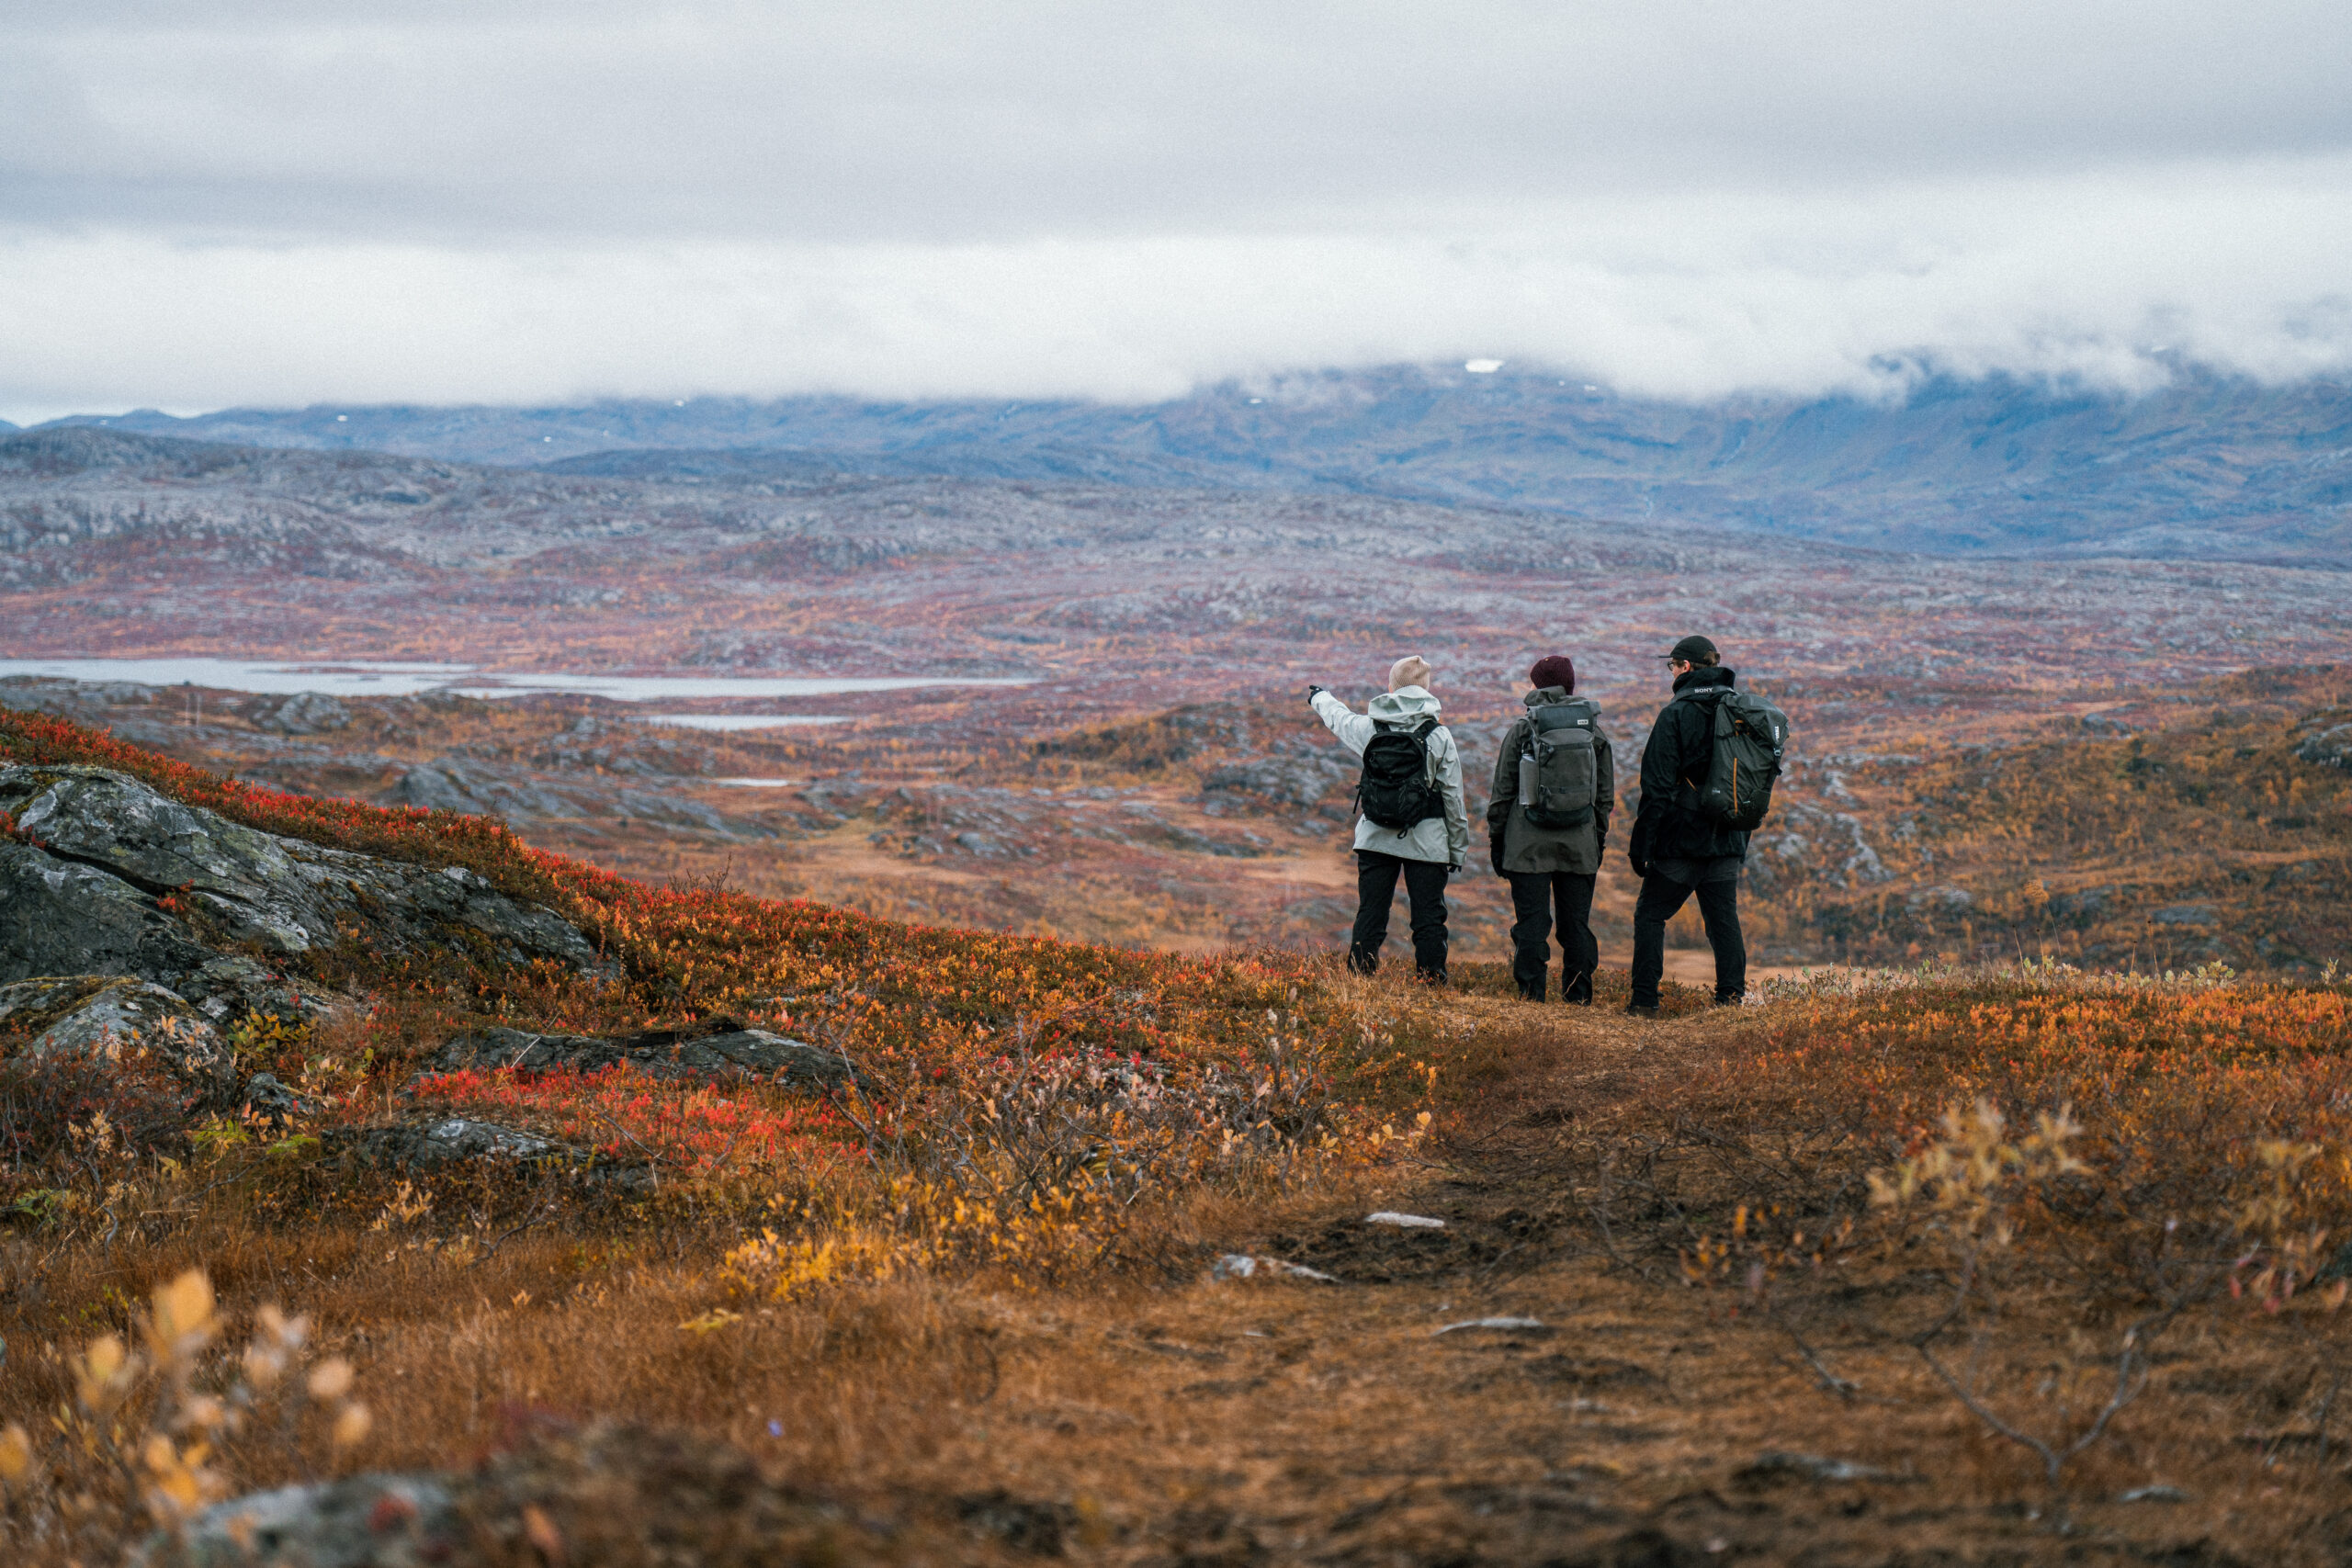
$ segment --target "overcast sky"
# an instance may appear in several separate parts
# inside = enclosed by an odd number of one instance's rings
[[[1126,3],[605,4],[598,0],[433,0],[322,6],[311,0],[0,0],[0,416],[330,400],[529,401],[692,392],[1172,396],[1204,381],[1306,367],[1482,355],[1540,361],[1636,391],[1683,397],[1894,386],[1923,365],[2149,384],[2159,347],[2267,378],[2352,369],[2352,6],[2342,0],[1867,0]]]

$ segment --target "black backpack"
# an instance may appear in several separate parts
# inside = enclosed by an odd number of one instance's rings
[[[1529,729],[1520,757],[1518,801],[1532,826],[1551,830],[1579,827],[1592,818],[1597,794],[1598,771],[1594,725],[1600,710],[1586,699],[1536,705],[1528,715]]]
[[[1761,825],[1769,812],[1772,789],[1781,771],[1790,728],[1786,716],[1758,695],[1725,688],[1713,688],[1722,694],[1714,702],[1711,722],[1712,740],[1707,776],[1695,789],[1686,784],[1681,802],[1706,819],[1736,830],[1751,831]]]
[[[1426,718],[1410,729],[1382,728],[1369,739],[1362,755],[1363,773],[1355,795],[1362,815],[1379,826],[1405,831],[1423,820],[1444,815],[1442,793],[1429,778],[1428,734],[1436,728],[1436,720]]]

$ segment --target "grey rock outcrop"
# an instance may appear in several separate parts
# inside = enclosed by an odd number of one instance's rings
[[[591,814],[585,805],[544,787],[526,775],[513,774],[447,757],[407,769],[388,797],[391,803],[463,814],[497,816],[511,820],[578,818]]]
[[[2352,723],[2344,723],[2320,731],[2308,737],[2296,750],[2296,756],[2304,761],[2352,772]]]
[[[131,1568],[255,1568],[259,1564],[326,1568],[419,1568],[451,1561],[465,1538],[450,1489],[443,1478],[428,1474],[363,1474],[327,1483],[288,1486],[227,1500],[205,1510],[189,1522],[180,1541],[161,1538],[131,1555]]]
[[[551,910],[511,898],[466,868],[418,866],[267,833],[167,797],[127,774],[95,766],[16,766],[0,769],[0,806],[35,842],[0,841],[0,984],[45,974],[133,975],[176,991],[215,1020],[277,989],[291,1009],[316,1011],[319,995],[286,982],[252,958],[210,945],[215,940],[290,961],[355,936],[392,955],[431,947],[458,947],[512,964],[548,960],[587,973],[604,967],[589,940]],[[183,913],[165,908],[165,898],[189,906]]]
[[[273,1074],[263,1071],[253,1076],[241,1089],[240,1099],[244,1108],[277,1122],[286,1123],[313,1113],[316,1106],[305,1101]]]
[[[365,1165],[423,1173],[476,1162],[548,1168],[582,1180],[634,1194],[650,1190],[655,1179],[649,1165],[601,1157],[594,1150],[509,1126],[456,1114],[416,1116],[388,1124],[332,1130],[323,1135],[329,1148]]]
[[[1861,819],[1852,812],[1834,811],[1804,800],[1792,800],[1781,810],[1772,823],[1751,838],[1751,867],[1762,886],[1803,869],[1840,888],[1880,884],[1893,879],[1879,853],[1864,835]]]
[[[623,1038],[532,1033],[506,1028],[492,1028],[452,1038],[423,1064],[424,1073],[446,1073],[468,1068],[592,1072],[620,1065],[658,1078],[753,1077],[790,1087],[819,1089],[858,1081],[854,1067],[839,1055],[798,1040],[720,1019],[699,1030],[656,1031]]]
[[[1309,750],[1301,746],[1212,769],[1203,773],[1202,787],[1204,796],[1223,793],[1254,795],[1298,807],[1313,807],[1353,771],[1327,747]]]
[[[1905,906],[1912,914],[1944,915],[1960,915],[1972,908],[1975,901],[1973,893],[1956,886],[1939,885],[1914,890],[1905,896]]]
[[[175,992],[133,977],[87,976],[40,977],[0,986],[0,1031],[31,1036],[27,1051],[34,1056],[99,1054],[129,1048],[143,1049],[209,1100],[224,1106],[235,1097],[236,1077],[232,1055],[214,1025]]]
[[[0,840],[0,980],[87,972],[160,978],[189,973],[215,957],[182,922],[159,908],[154,898],[104,869],[64,859],[17,842]]]
[[[347,728],[353,718],[345,705],[333,696],[322,693],[309,692],[295,694],[258,715],[254,721],[259,728],[289,736],[304,736]]]
[[[465,1469],[367,1474],[332,1483],[284,1487],[213,1505],[190,1520],[180,1539],[160,1532],[129,1556],[130,1568],[475,1568],[514,1563],[863,1563],[996,1560],[1001,1553],[973,1550],[978,1534],[1034,1553],[1058,1547],[1075,1515],[1055,1504],[1028,1504],[1001,1493],[960,1503],[966,1527],[953,1535],[866,1518],[823,1497],[775,1483],[742,1450],[692,1431],[603,1421],[578,1427],[549,1413],[534,1410],[515,1438]]]
[[[487,1158],[527,1161],[548,1159],[584,1163],[587,1154],[568,1145],[524,1131],[469,1118],[451,1116],[392,1126],[363,1129],[352,1138],[372,1155],[405,1166],[434,1168],[459,1161]]]

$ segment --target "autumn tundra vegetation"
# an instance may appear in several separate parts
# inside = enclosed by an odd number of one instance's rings
[[[493,818],[285,793],[223,776],[55,716],[0,712],[0,769],[105,769],[237,825],[415,867],[458,868],[582,933],[594,963],[511,962],[463,934],[393,949],[359,924],[292,957],[212,931],[193,891],[149,890],[155,910],[328,1002],[223,1021],[240,1078],[267,1074],[282,1098],[206,1100],[136,1032],[74,1054],[0,1040],[1,1540],[10,1562],[639,1563],[1101,1562],[2340,1562],[2352,1548],[2345,1378],[2352,1241],[2352,990],[2340,974],[2096,967],[2062,953],[1832,969],[1758,986],[1761,1005],[1720,1009],[1669,981],[1658,1022],[1624,1021],[1625,973],[1604,967],[1591,1010],[1521,1001],[1503,963],[1457,962],[1448,993],[1286,948],[1192,956],[910,923],[684,876],[656,885],[532,847]],[[840,1072],[763,1075],[447,1064],[447,1043],[497,1032],[593,1040],[783,1036]],[[391,1135],[449,1117],[504,1129],[511,1141],[431,1161]],[[2072,807],[2018,813],[2041,845],[2129,799],[2075,788]],[[2309,819],[2327,813],[2285,768],[2235,785]],[[2010,786],[1960,770],[1920,798]],[[0,829],[40,851],[30,815]]]

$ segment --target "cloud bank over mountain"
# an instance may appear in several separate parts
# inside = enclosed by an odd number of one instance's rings
[[[1854,4],[1341,5],[622,5],[409,0],[348,23],[287,2],[184,7],[100,2],[0,22],[0,411],[19,420],[74,409],[381,400],[537,401],[605,393],[1166,397],[1226,376],[1477,355],[1532,360],[1648,396],[1901,389],[1926,367],[2148,387],[2172,354],[2268,381],[2352,368],[2352,9],[2287,0],[2226,8],[1993,2],[1939,17]]]

